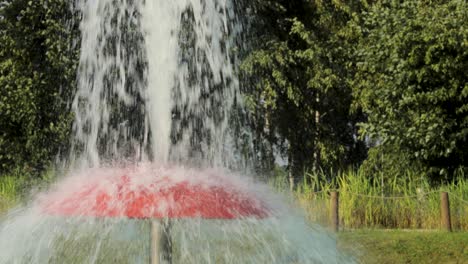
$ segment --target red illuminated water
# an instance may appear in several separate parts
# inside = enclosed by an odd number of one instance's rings
[[[257,195],[248,189],[246,185],[234,180],[230,177],[222,176],[222,171],[176,168],[146,164],[131,168],[97,168],[84,170],[57,185],[55,190],[46,194],[41,198],[45,214],[68,216],[112,217],[145,218],[188,218],[229,219],[248,217],[264,218],[268,215],[267,204]]]

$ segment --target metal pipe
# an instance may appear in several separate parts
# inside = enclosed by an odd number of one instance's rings
[[[172,244],[170,232],[171,225],[170,224],[169,219],[163,219],[159,220],[150,220],[151,229],[150,236],[151,241],[150,246],[150,264],[172,264]]]

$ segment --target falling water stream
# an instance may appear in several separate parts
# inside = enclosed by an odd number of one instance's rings
[[[270,216],[262,219],[245,217],[237,220],[210,220],[199,218],[174,221],[172,234],[174,263],[345,263],[352,262],[337,250],[335,239],[320,227],[306,222],[299,211],[289,206],[280,195],[274,193],[267,186],[232,171],[239,168],[236,164],[235,138],[232,134],[233,112],[240,106],[239,83],[236,73],[235,41],[242,28],[234,8],[235,0],[75,0],[71,5],[80,19],[80,55],[77,76],[77,91],[71,105],[75,116],[70,157],[62,157],[70,170],[46,192],[38,193],[27,205],[16,208],[3,217],[0,228],[0,263],[149,263],[149,224],[143,220],[120,218],[63,217],[44,214],[40,203],[45,199],[58,199],[75,191],[74,187],[96,179],[125,175],[133,179],[135,185],[144,186],[156,175],[168,175],[177,180],[195,180],[210,184],[207,175],[218,174],[230,181],[232,185],[253,193],[268,204]],[[110,184],[106,188],[111,191],[116,188]]]
[[[118,160],[127,158],[165,162],[188,162],[219,166],[229,164],[229,123],[239,84],[234,72],[232,44],[239,30],[230,0],[185,0],[169,1],[159,0],[137,1],[124,1],[104,0],[96,1],[78,0],[75,5],[82,17],[80,25],[81,33],[81,53],[78,74],[78,91],[73,102],[73,110],[75,114],[73,159],[79,159],[82,166],[99,166],[103,161]]]

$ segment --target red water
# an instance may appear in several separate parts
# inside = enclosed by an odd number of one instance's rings
[[[211,171],[186,170],[185,176],[182,169],[144,169],[144,171],[131,169],[91,169],[87,171],[83,171],[79,176],[73,176],[58,185],[55,191],[41,198],[41,204],[46,214],[64,216],[115,217],[142,218],[188,218],[231,219],[245,217],[265,218],[269,215],[266,203],[245,186],[218,175]],[[142,173],[146,173],[144,177],[140,177]],[[198,177],[194,181],[192,177]],[[83,175],[87,173],[93,175]],[[101,173],[104,175],[95,175]]]

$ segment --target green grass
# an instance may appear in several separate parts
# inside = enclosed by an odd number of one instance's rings
[[[21,193],[24,182],[23,178],[16,177],[10,175],[6,176],[0,176],[0,213],[6,211],[17,203],[21,197]]]
[[[4,213],[11,208],[28,199],[30,194],[32,190],[39,190],[47,187],[54,179],[56,175],[55,171],[51,169],[44,171],[40,176],[33,176],[27,173],[22,172],[19,170],[10,174],[0,175],[0,214]]]
[[[338,237],[339,243],[339,247],[343,250],[355,256],[359,263],[370,264],[377,263],[381,264],[414,263],[445,263],[443,264],[455,263],[459,264],[468,263],[468,233],[464,232],[457,232],[451,233],[431,231],[414,231],[380,230],[360,230],[340,233]]]

